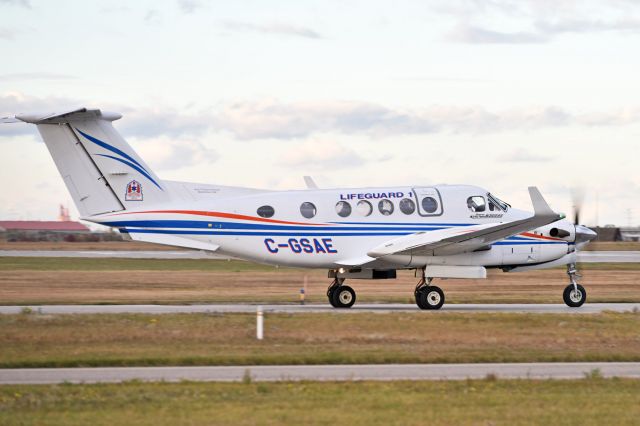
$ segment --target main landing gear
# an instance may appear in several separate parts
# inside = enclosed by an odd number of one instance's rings
[[[349,286],[343,285],[345,280],[344,278],[336,278],[329,287],[327,291],[327,296],[330,303],[333,307],[338,308],[348,308],[352,307],[356,300],[356,294],[354,290]]]
[[[567,306],[572,307],[580,307],[585,303],[587,295],[586,291],[583,286],[577,283],[576,279],[581,277],[578,273],[576,266],[574,263],[567,265],[567,273],[570,280],[570,284],[564,289],[563,296],[564,301]]]
[[[436,310],[441,308],[445,301],[445,296],[443,291],[438,287],[431,284],[433,278],[424,277],[425,271],[423,268],[422,273],[422,277],[416,286],[414,293],[416,303],[419,308],[425,310]]]

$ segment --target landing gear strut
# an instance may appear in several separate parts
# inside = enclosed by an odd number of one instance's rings
[[[567,265],[567,273],[570,280],[570,284],[564,289],[563,296],[564,301],[567,306],[572,307],[580,307],[585,303],[587,295],[586,291],[583,286],[577,283],[576,279],[581,277],[578,273],[576,266],[576,264],[572,263]]]
[[[344,278],[336,278],[329,287],[327,291],[327,295],[329,302],[333,307],[338,308],[350,308],[355,303],[356,299],[356,294],[354,290],[350,287],[343,284],[345,280]]]
[[[443,291],[439,287],[431,285],[433,278],[425,277],[425,269],[422,269],[422,277],[416,286],[414,293],[417,306],[421,309],[426,310],[436,310],[441,308],[445,301],[445,296]]]

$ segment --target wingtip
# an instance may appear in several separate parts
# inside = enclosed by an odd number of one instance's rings
[[[535,214],[539,215],[552,216],[550,215],[561,217],[552,210],[544,198],[539,190],[536,186],[529,186],[528,189],[531,199]]]

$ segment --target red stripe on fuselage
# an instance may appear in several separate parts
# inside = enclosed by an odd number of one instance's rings
[[[304,223],[302,222],[285,221],[237,214],[220,212],[197,211],[187,210],[155,210],[151,211],[115,213],[108,216],[111,216],[133,214],[180,214],[204,216],[253,221],[271,223],[297,225],[314,226],[327,226],[327,224]]]
[[[527,232],[525,232],[518,235],[539,239],[557,241],[566,241],[560,238],[551,237],[549,236],[539,235]]]

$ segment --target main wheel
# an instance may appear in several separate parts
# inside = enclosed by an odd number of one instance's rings
[[[334,307],[339,307],[335,305],[333,298],[334,293],[336,289],[337,288],[332,288],[327,291],[327,295],[329,303]]]
[[[417,302],[418,306],[422,309],[429,310],[435,310],[440,309],[443,305],[445,301],[444,293],[439,287],[435,286],[428,286],[422,288],[417,295]]]
[[[345,285],[341,285],[343,286],[338,287],[332,291],[331,303],[333,307],[340,308],[350,308],[355,303],[356,299],[356,294],[354,290],[350,287]]]
[[[583,286],[577,284],[577,291],[572,283],[564,289],[563,296],[564,301],[567,306],[572,307],[580,307],[585,303],[587,295],[586,291]]]

